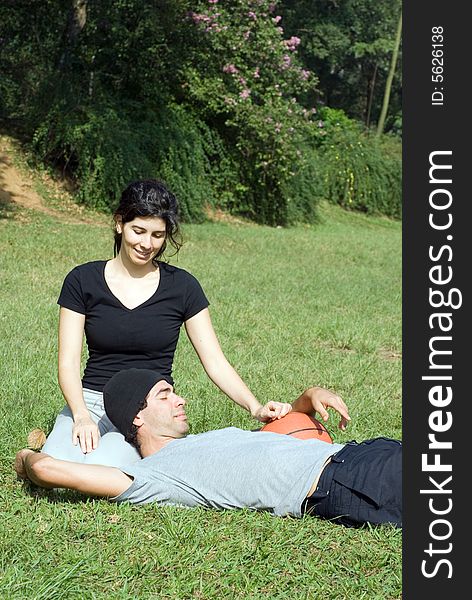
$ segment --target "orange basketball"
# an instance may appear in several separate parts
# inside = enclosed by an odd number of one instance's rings
[[[329,443],[333,443],[332,438],[323,424],[313,417],[304,413],[296,412],[291,412],[281,418],[265,424],[260,431],[265,431],[289,435],[301,439],[317,439]]]

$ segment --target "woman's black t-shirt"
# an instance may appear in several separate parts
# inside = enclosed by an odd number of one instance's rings
[[[182,323],[208,306],[209,302],[196,278],[185,270],[160,262],[160,279],[158,287],[152,296],[134,309],[126,308],[110,290],[104,276],[106,261],[94,261],[74,268],[65,278],[58,302],[60,306],[85,315],[85,332],[89,354],[82,380],[83,387],[101,391],[110,377],[120,370],[134,367],[156,370],[167,376],[171,377],[173,359]]]

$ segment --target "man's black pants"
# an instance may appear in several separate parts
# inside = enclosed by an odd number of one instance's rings
[[[389,523],[402,528],[402,445],[400,441],[384,438],[376,438],[359,443],[351,441],[341,450],[331,457],[331,461],[323,471],[315,491],[303,504],[305,513],[328,519],[346,526],[356,527],[368,523],[374,524]]]

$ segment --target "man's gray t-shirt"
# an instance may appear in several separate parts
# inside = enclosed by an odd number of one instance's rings
[[[159,451],[121,470],[133,478],[131,485],[124,493],[112,499],[118,502],[127,501],[138,504],[153,502],[192,507],[199,506],[221,509],[248,508],[256,510],[266,510],[280,516],[286,515],[301,516],[301,505],[327,459],[345,446],[341,444],[331,444],[314,439],[302,440],[272,432],[252,432],[231,427],[174,440]]]

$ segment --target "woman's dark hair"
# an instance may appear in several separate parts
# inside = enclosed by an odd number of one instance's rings
[[[125,435],[125,440],[136,448],[141,455],[141,451],[138,439],[138,427],[133,423],[128,431]],[[147,400],[145,397],[138,406],[136,413],[137,414],[142,410],[144,410],[147,406]]]
[[[119,205],[114,212],[115,223],[118,216],[123,224],[131,221],[138,217],[159,217],[165,221],[166,231],[166,238],[159,252],[153,259],[153,263],[157,266],[158,258],[164,253],[168,240],[177,253],[182,245],[179,224],[179,211],[178,202],[173,193],[169,191],[164,183],[158,180],[150,179],[135,181],[129,184],[122,193]],[[118,233],[115,228],[114,241],[114,257],[120,252],[122,234]]]

